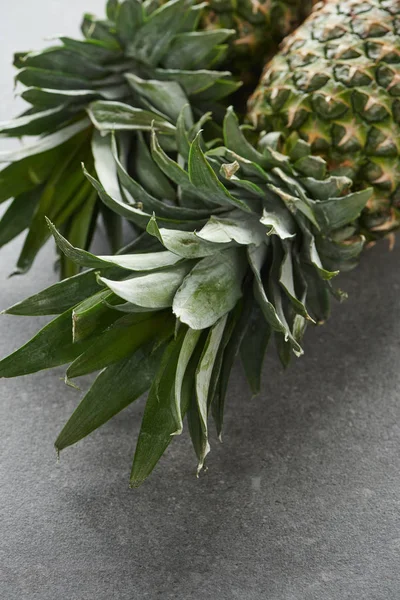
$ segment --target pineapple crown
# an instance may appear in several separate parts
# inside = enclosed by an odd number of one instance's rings
[[[102,102],[91,106],[91,115],[102,126],[91,142],[98,179],[84,169],[85,177],[107,207],[146,231],[125,250],[114,256],[96,256],[71,244],[49,220],[49,226],[61,251],[84,271],[8,309],[6,313],[22,315],[57,314],[30,342],[0,362],[0,377],[13,377],[70,362],[66,375],[67,383],[79,376],[102,370],[58,437],[55,445],[59,451],[88,435],[150,388],[132,467],[131,485],[140,485],[150,473],[175,435],[181,434],[186,416],[200,471],[209,452],[208,417],[212,412],[219,436],[222,431],[224,404],[229,376],[235,356],[240,352],[252,392],[259,391],[261,366],[272,333],[281,359],[286,366],[292,353],[302,355],[301,341],[307,322],[322,322],[328,315],[330,293],[340,296],[330,283],[339,268],[351,268],[363,246],[363,236],[357,235],[355,221],[368,200],[369,191],[350,193],[351,182],[345,177],[327,176],[324,160],[312,156],[308,144],[293,137],[288,141],[289,155],[278,152],[279,134],[267,135],[255,147],[249,142],[232,109],[228,109],[223,124],[223,143],[204,142],[201,132],[207,117],[188,125],[188,108],[182,108],[175,126],[154,119],[149,138],[140,131],[133,146],[126,143],[123,131],[110,125],[119,122],[105,115]],[[107,109],[130,115],[132,106],[107,105]]]
[[[82,26],[84,41],[61,37],[61,44],[39,52],[16,53],[15,64],[19,70],[15,79],[26,87],[21,96],[32,106],[20,116],[0,126],[0,133],[9,137],[40,136],[38,141],[15,151],[0,153],[0,162],[11,163],[0,172],[0,202],[14,198],[0,223],[0,247],[28,228],[28,232],[17,265],[16,273],[26,272],[50,234],[43,216],[48,216],[67,237],[84,248],[89,248],[100,210],[103,216],[113,251],[121,247],[121,221],[97,201],[96,194],[83,176],[81,162],[85,162],[87,170],[95,174],[90,144],[93,131],[87,110],[97,126],[107,110],[107,102],[114,108],[115,126],[127,130],[149,129],[152,123],[167,122],[171,131],[183,105],[189,103],[197,119],[203,114],[206,106],[221,114],[220,101],[240,87],[228,71],[217,70],[227,51],[225,41],[235,32],[224,29],[209,31],[198,30],[199,19],[205,6],[192,0],[174,0],[164,3],[134,0],[126,0],[120,4],[112,1],[107,4],[107,19],[102,21],[86,14]],[[124,123],[117,120],[117,101],[123,101],[132,108]],[[77,273],[74,264],[61,257],[61,277]],[[88,108],[94,100],[98,102],[95,112]]]

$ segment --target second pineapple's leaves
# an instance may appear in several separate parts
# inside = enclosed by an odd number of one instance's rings
[[[115,281],[102,277],[98,278],[118,296],[123,299],[136,305],[148,308],[166,308],[171,306],[176,293],[185,277],[193,266],[193,262],[186,261],[177,265],[144,275],[136,276],[120,281]]]
[[[33,338],[20,348],[0,361],[0,377],[14,377],[32,373],[64,364],[70,362],[87,349],[91,341],[86,341],[74,343],[72,337],[72,309],[69,309],[52,321],[37,333]]]
[[[108,367],[100,373],[90,389],[76,409],[59,435],[55,443],[56,449],[59,451],[79,441],[101,426],[142,395],[150,386],[158,367],[161,358],[162,348],[155,349],[150,345],[139,350],[133,354]]]
[[[173,311],[179,319],[193,329],[204,329],[212,325],[233,308],[242,293],[241,288],[246,266],[244,257],[240,250],[235,248],[226,250],[215,255],[201,259],[185,279],[176,294],[173,303]]]

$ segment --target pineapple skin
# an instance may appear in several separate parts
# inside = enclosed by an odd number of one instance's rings
[[[400,0],[350,0],[341,2],[329,0],[325,5],[319,4],[301,27],[284,41],[281,50],[266,67],[258,86],[248,103],[248,117],[258,130],[279,130],[289,134],[294,132],[311,144],[312,152],[323,157],[332,173],[348,175],[354,182],[357,189],[373,186],[373,194],[361,222],[364,231],[372,237],[397,229],[400,224],[400,36]]]
[[[250,83],[258,69],[262,68],[264,62],[275,52],[282,39],[297,27],[311,12],[315,0],[210,0],[208,9],[202,20],[202,26],[206,29],[226,28],[233,29],[237,32],[232,48],[233,59],[229,66],[234,71],[240,74],[245,83]]]

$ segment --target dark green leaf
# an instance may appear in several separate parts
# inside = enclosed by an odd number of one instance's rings
[[[59,314],[74,306],[80,302],[96,293],[100,289],[94,270],[81,273],[65,281],[61,281],[38,293],[16,304],[9,308],[4,312],[8,314],[28,316],[34,316],[55,314]]]
[[[110,366],[101,372],[57,438],[55,445],[59,451],[77,442],[98,428],[142,395],[151,385],[161,359],[163,348],[155,348],[150,345],[137,351],[133,354]]]
[[[92,340],[74,343],[72,337],[72,309],[69,309],[52,321],[42,329],[28,342],[9,356],[0,361],[0,377],[12,377],[24,375],[64,364],[70,362],[87,349]]]
[[[173,434],[180,429],[181,416],[176,414],[175,391],[175,381],[178,362],[186,331],[182,328],[175,339],[171,342],[165,351],[158,371],[150,390],[145,409],[134,458],[131,474],[131,485],[138,487],[152,471],[173,438]]]
[[[257,395],[260,391],[261,375],[266,351],[271,335],[271,329],[265,319],[260,307],[255,303],[253,303],[249,320],[248,327],[242,340],[240,347],[240,354],[246,377],[253,395]]]
[[[42,191],[41,187],[37,187],[36,189],[22,194],[13,200],[4,214],[0,221],[0,247],[6,244],[17,236],[29,226],[31,221]]]
[[[213,49],[231,36],[235,34],[235,30],[225,29],[215,29],[215,30],[192,32],[184,33],[176,35],[164,60],[164,66],[169,69],[180,69],[191,70],[204,67],[204,62],[209,56]]]
[[[180,84],[175,81],[169,81],[145,80],[132,73],[126,73],[125,77],[128,83],[135,92],[141,97],[145,98],[155,108],[164,114],[175,123],[183,107],[188,103],[188,99]],[[189,127],[193,124],[189,121],[186,125]]]
[[[158,313],[143,313],[129,314],[122,317],[115,322],[100,336],[94,341],[92,345],[71,364],[67,370],[66,377],[70,379],[94,372],[118,361],[133,353],[142,346],[155,338],[162,339],[173,336],[174,319],[171,314]]]
[[[128,46],[134,39],[139,29],[143,25],[144,19],[143,4],[137,0],[124,0],[117,11],[115,7],[112,14],[114,14],[113,18],[116,22],[116,29],[117,35],[123,46]]]

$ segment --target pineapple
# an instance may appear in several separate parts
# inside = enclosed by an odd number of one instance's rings
[[[350,176],[358,190],[373,186],[373,193],[361,222],[364,233],[371,238],[396,229],[400,221],[400,165],[399,161],[400,139],[400,47],[398,26],[400,13],[400,0],[354,0],[334,1],[330,0],[324,5],[320,4],[302,26],[285,40],[280,52],[267,65],[259,85],[249,102],[249,118],[258,130],[279,131],[296,134],[311,145],[313,154],[323,157],[327,162],[330,174]]]
[[[357,219],[369,199],[371,190],[351,191],[352,180],[345,176],[326,175],[326,166],[322,158],[312,156],[308,143],[291,139],[289,156],[278,152],[279,134],[265,135],[256,147],[250,144],[232,108],[227,111],[223,124],[223,144],[206,143],[201,132],[209,115],[188,127],[188,106],[183,108],[175,125],[166,132],[175,140],[175,150],[164,151],[161,141],[166,131],[154,125],[150,135],[141,133],[127,140],[124,132],[114,130],[116,122],[123,120],[123,105],[92,108],[98,130],[93,139],[97,178],[84,169],[85,178],[107,208],[145,230],[128,248],[113,256],[96,256],[71,244],[49,220],[49,227],[62,254],[85,270],[4,311],[16,315],[58,315],[31,340],[0,362],[0,377],[13,377],[68,363],[66,383],[91,372],[101,371],[56,440],[58,452],[83,438],[149,390],[131,472],[131,486],[141,485],[176,435],[182,433],[185,418],[197,458],[197,472],[201,472],[210,449],[208,416],[213,415],[219,437],[222,432],[225,399],[230,371],[236,354],[240,352],[252,393],[258,393],[263,358],[270,339],[274,337],[281,361],[286,365],[292,354],[302,355],[302,339],[307,323],[322,323],[329,315],[330,295],[343,296],[331,283],[339,269],[353,268],[366,240],[357,231]]]

